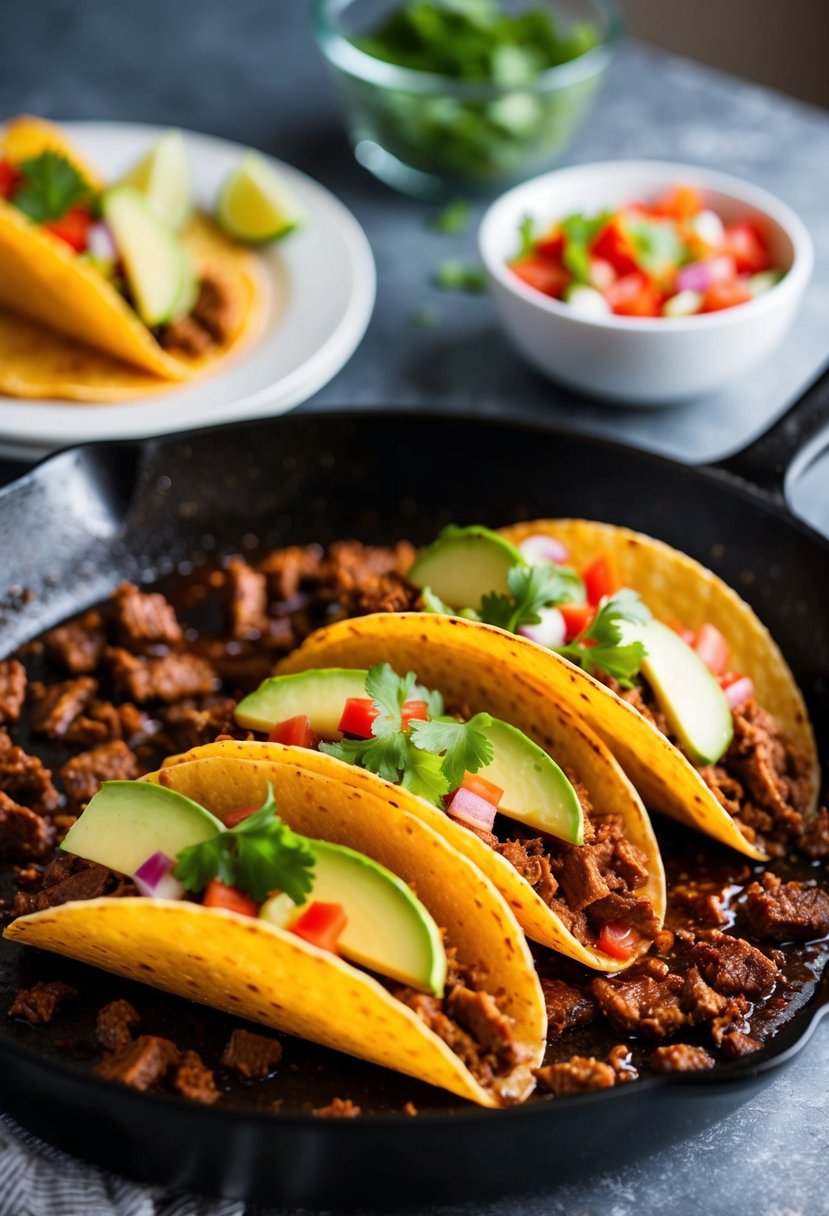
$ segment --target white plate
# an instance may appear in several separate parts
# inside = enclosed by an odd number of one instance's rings
[[[350,358],[365,333],[374,305],[376,279],[373,257],[364,231],[343,204],[311,178],[282,162],[269,158],[298,200],[306,218],[301,228],[284,242],[258,253],[269,289],[270,303],[262,334],[257,343],[226,368],[211,377],[140,402],[91,406],[51,400],[25,400],[0,396],[0,444],[7,450],[18,445],[42,453],[64,445],[102,439],[132,438],[281,413],[301,403],[328,382]],[[66,123],[63,128],[108,180],[116,180],[150,145],[163,129],[143,124]],[[241,145],[213,137],[184,132],[193,164],[195,197],[200,207],[210,210],[223,177],[243,153]]]

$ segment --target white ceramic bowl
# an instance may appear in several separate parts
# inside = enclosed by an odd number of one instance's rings
[[[780,343],[791,326],[813,267],[813,247],[805,226],[789,207],[763,190],[741,180],[700,167],[658,161],[617,161],[578,166],[545,174],[513,188],[496,200],[485,214],[479,232],[480,251],[500,320],[516,348],[543,374],[611,402],[658,406],[683,401],[715,390],[767,357]],[[574,212],[594,213],[604,208],[615,209],[635,199],[651,199],[667,186],[682,182],[701,187],[710,206],[728,223],[744,217],[758,220],[768,240],[774,265],[787,271],[780,283],[746,304],[712,313],[676,318],[587,317],[524,284],[508,269],[507,261],[516,256],[519,223],[527,213],[536,220],[538,232]]]

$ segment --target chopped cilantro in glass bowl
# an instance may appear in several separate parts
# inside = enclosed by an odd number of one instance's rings
[[[623,32],[617,0],[315,0],[314,20],[317,39],[334,72],[343,97],[346,122],[357,160],[377,176],[402,192],[437,199],[459,189],[491,191],[557,164],[586,114]]]

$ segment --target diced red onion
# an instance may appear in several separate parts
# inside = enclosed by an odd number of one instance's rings
[[[754,696],[754,688],[752,680],[748,676],[743,676],[724,689],[724,695],[732,711],[736,709]]]
[[[172,872],[175,867],[176,862],[160,851],[155,853],[139,866],[132,879],[141,895],[152,898],[179,899],[184,897],[185,889],[182,883],[173,876]]]
[[[447,813],[454,819],[466,825],[491,832],[497,812],[496,806],[464,787],[460,787],[453,795],[447,806]]]
[[[705,292],[712,283],[732,278],[737,272],[733,258],[722,255],[690,263],[680,269],[677,275],[677,287],[679,291],[690,291]]]
[[[519,634],[540,645],[551,649],[564,645],[567,631],[565,619],[557,607],[544,607],[539,610],[540,623],[521,625],[518,629]]]
[[[519,550],[526,561],[533,565],[546,563],[561,564],[567,562],[570,556],[569,550],[562,542],[551,536],[541,534],[528,536],[518,546]]]
[[[101,222],[90,227],[87,234],[87,249],[93,256],[102,260],[114,262],[118,260],[118,252],[112,232],[106,223]]]

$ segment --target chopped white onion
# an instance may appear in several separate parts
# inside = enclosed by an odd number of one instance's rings
[[[106,261],[116,262],[118,258],[118,252],[112,232],[106,223],[101,222],[90,227],[87,234],[87,249],[94,257]]]
[[[667,300],[663,306],[663,315],[670,317],[685,317],[699,312],[704,300],[703,293],[696,291],[684,290]]]
[[[464,825],[491,832],[497,812],[496,806],[473,792],[461,786],[453,795],[446,808],[448,815]]]
[[[725,230],[723,222],[719,215],[712,210],[706,209],[701,211],[689,221],[689,226],[696,236],[712,249],[716,250],[722,247],[725,237]]]
[[[526,537],[518,546],[521,555],[530,565],[553,564],[560,564],[565,563],[569,560],[570,554],[568,549],[562,542],[551,536],[538,534]]]
[[[731,709],[735,710],[754,696],[754,688],[752,680],[748,676],[743,676],[724,689],[724,695]]]
[[[538,624],[531,624],[521,625],[518,629],[519,634],[540,645],[551,649],[564,645],[567,631],[563,614],[555,607],[542,607],[538,613],[541,619]]]
[[[597,318],[610,315],[612,311],[611,307],[604,295],[592,286],[579,285],[570,288],[565,294],[564,299],[571,309],[580,316]]]

